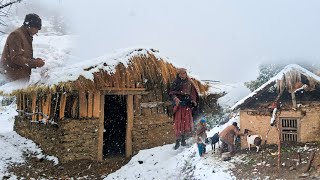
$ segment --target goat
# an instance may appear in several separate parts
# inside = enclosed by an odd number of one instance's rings
[[[250,130],[246,129],[244,131],[245,136],[246,134],[248,146],[250,152],[250,149],[251,145],[255,145],[257,149],[257,152],[259,152],[259,149],[261,145],[262,139],[263,138],[259,135],[251,135],[249,134]]]
[[[207,138],[206,137],[205,143],[208,143],[206,144],[210,143],[212,148],[214,151],[215,153],[215,146],[217,142],[219,146],[220,149],[219,138],[219,132],[218,132],[216,133],[211,137]]]

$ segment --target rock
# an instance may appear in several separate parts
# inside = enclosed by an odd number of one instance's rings
[[[12,177],[9,175],[4,175],[3,178],[3,180],[10,179]]]
[[[291,170],[289,171],[296,170],[296,167],[292,166],[288,169]]]
[[[299,178],[305,178],[309,176],[309,173],[304,173],[300,175],[299,174]]]
[[[231,153],[229,152],[224,152],[226,153],[222,153],[222,159],[223,161],[227,161],[231,160]]]

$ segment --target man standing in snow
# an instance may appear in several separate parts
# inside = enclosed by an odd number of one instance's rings
[[[192,81],[187,74],[186,69],[182,68],[178,68],[177,73],[178,73],[176,78],[172,84],[169,94],[170,98],[173,100],[174,104],[173,114],[174,118],[174,126],[176,142],[174,149],[178,149],[180,145],[180,140],[182,146],[186,146],[186,136],[190,134],[193,129],[193,122],[192,111],[193,107],[197,106],[198,93]]]
[[[228,148],[228,153],[229,151],[232,155],[235,151],[235,147],[234,143],[236,135],[237,136],[244,136],[244,134],[239,131],[237,126],[237,122],[233,122],[232,125],[229,126],[224,129],[219,135],[220,139],[222,143],[222,148],[221,153],[223,153],[224,147],[227,146]]]
[[[22,26],[11,33],[9,35],[6,41],[3,51],[1,59],[2,63],[2,72],[7,78],[10,81],[21,79],[29,80],[31,73],[31,68],[41,67],[45,64],[44,60],[40,58],[33,58],[33,49],[32,45],[33,37],[41,28],[41,21],[40,17],[36,14],[27,14],[24,21]]]

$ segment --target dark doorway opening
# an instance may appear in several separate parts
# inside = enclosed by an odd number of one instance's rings
[[[103,153],[104,157],[119,155],[125,155],[125,141],[126,135],[127,113],[127,103],[126,96],[114,95],[105,95],[104,118],[103,150]]]

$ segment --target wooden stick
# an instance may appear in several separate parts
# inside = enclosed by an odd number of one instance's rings
[[[57,113],[57,109],[59,97],[59,93],[57,91],[56,95],[57,94],[56,98],[55,105],[53,113],[53,119],[57,118],[54,116],[58,115],[55,113]]]
[[[308,172],[310,168],[315,155],[315,151],[313,151],[310,156],[307,166],[306,170],[303,172],[306,173]]]
[[[36,106],[37,94],[36,93],[32,93],[31,97],[32,99],[32,110],[31,110],[33,113],[36,112]],[[36,115],[34,115],[36,114],[32,115],[32,120],[36,120]]]

